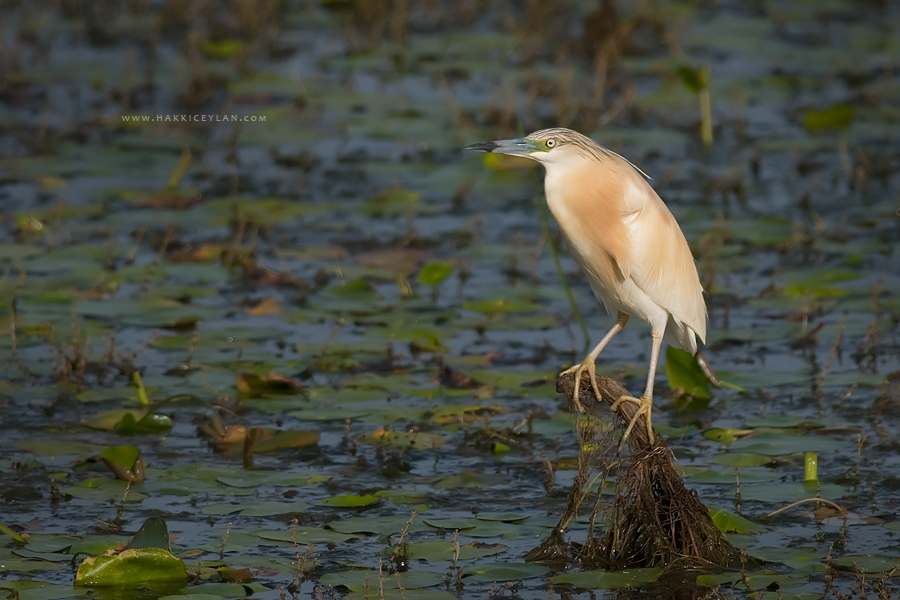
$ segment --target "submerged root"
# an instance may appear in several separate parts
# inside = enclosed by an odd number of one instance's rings
[[[580,459],[580,468],[564,514],[553,534],[527,556],[528,560],[557,562],[566,554],[586,568],[602,568],[610,570],[644,567],[680,568],[697,567],[735,567],[747,560],[714,524],[706,508],[694,491],[686,489],[673,461],[672,455],[662,437],[656,434],[652,442],[646,428],[635,427],[627,440],[631,450],[630,463],[624,471],[619,469],[615,496],[605,531],[588,539],[583,545],[567,544],[564,539],[567,526],[576,516],[590,468],[586,460]],[[602,398],[596,398],[592,384],[582,381],[579,400],[590,414],[599,415],[628,391],[609,378],[598,376],[597,381]],[[624,429],[637,411],[635,403],[621,403],[616,413],[619,426]],[[567,374],[559,376],[557,390],[571,397],[575,386],[574,375]]]

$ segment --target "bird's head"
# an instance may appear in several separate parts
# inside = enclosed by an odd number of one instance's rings
[[[552,128],[536,131],[522,138],[492,141],[469,145],[464,149],[506,154],[528,158],[547,165],[557,163],[561,163],[578,158],[584,158],[602,150],[594,141],[581,134],[569,129],[561,128]]]
[[[522,138],[477,143],[465,147],[464,149],[498,153],[519,156],[533,160],[543,164],[548,169],[552,168],[558,172],[584,164],[583,161],[592,161],[596,164],[622,164],[630,166],[649,181],[650,177],[627,159],[599,145],[590,138],[570,129],[564,128],[550,128],[536,131]]]

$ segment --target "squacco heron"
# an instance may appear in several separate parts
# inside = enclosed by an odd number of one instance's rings
[[[602,147],[586,136],[566,128],[552,128],[537,131],[523,138],[471,144],[466,149],[520,156],[539,162],[545,167],[545,196],[549,207],[559,225],[569,251],[586,275],[593,293],[609,313],[617,312],[617,321],[582,362],[563,372],[575,374],[574,404],[581,413],[585,410],[579,401],[580,377],[587,370],[597,399],[601,398],[596,377],[596,359],[613,337],[635,316],[650,324],[652,338],[648,379],[642,398],[620,397],[610,407],[614,411],[626,400],[639,405],[623,436],[624,444],[641,415],[645,416],[650,442],[654,439],[651,422],[652,397],[659,353],[663,337],[672,345],[695,354],[698,340],[705,341],[707,315],[703,292],[693,257],[680,227],[667,207],[649,184],[644,173],[623,157]]]

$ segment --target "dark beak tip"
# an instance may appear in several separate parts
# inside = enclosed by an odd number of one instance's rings
[[[472,144],[467,146],[462,149],[467,150],[472,150],[477,151],[490,152],[495,149],[498,145],[494,142],[482,142],[480,143]]]

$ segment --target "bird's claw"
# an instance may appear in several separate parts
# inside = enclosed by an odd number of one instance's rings
[[[597,381],[596,367],[594,361],[587,359],[581,363],[577,364],[562,372],[560,376],[573,373],[575,378],[572,399],[576,410],[580,413],[585,413],[585,408],[581,403],[579,399],[580,395],[581,377],[582,373],[587,369],[597,402],[602,398]]]
[[[629,395],[624,395],[619,398],[611,405],[610,410],[614,411],[618,409],[622,402],[628,401],[633,402],[639,406],[632,416],[628,425],[623,435],[620,448],[625,444],[639,418],[643,415],[646,419],[648,437],[650,444],[654,444],[654,436],[651,421],[652,397],[648,396],[643,396],[640,398],[635,398]]]

